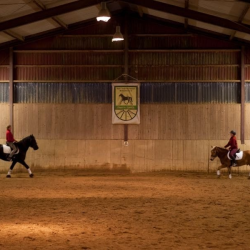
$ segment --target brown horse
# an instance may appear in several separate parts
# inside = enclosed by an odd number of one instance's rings
[[[217,176],[220,177],[220,170],[223,168],[228,168],[229,177],[230,179],[232,178],[231,169],[231,161],[227,158],[228,151],[227,149],[215,146],[212,146],[211,152],[211,156],[210,160],[212,161],[218,156],[219,160],[220,158],[221,165],[218,167],[217,172]],[[243,156],[241,160],[237,160],[237,166],[250,165],[250,151],[243,151]],[[250,172],[249,175],[248,179],[250,179]]]

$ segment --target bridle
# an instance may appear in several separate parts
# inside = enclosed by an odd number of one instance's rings
[[[211,156],[210,161],[213,161],[217,156],[217,147],[214,147],[211,151],[215,150],[216,155],[215,156]]]

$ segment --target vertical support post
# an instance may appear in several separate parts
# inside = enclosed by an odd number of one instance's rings
[[[188,18],[185,18],[184,26],[187,31],[188,25]],[[187,10],[189,7],[189,0],[185,0],[185,9]]]
[[[124,32],[124,72],[127,76],[128,74],[128,48],[129,50],[128,41],[129,43],[128,38],[128,21],[127,17],[129,16],[125,15],[125,19]],[[126,75],[125,78],[126,82],[128,79],[128,78]]]
[[[245,142],[245,48],[246,47],[242,46],[241,51],[241,130],[240,134],[241,136],[241,144],[244,144]]]
[[[13,74],[14,70],[13,63],[13,49],[12,46],[9,50],[9,110],[10,120],[10,124],[12,127],[12,131],[14,131],[13,110]]]
[[[128,16],[126,13],[124,16],[125,20],[124,25],[124,69],[125,79],[126,83],[128,80],[128,76],[127,78],[128,72],[128,48],[129,50],[128,41]],[[124,141],[127,142],[128,140],[128,124],[125,124],[124,127]]]

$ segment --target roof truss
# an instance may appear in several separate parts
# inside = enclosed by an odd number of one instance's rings
[[[167,4],[152,0],[119,0],[119,1],[130,4],[139,6],[139,7],[145,7],[151,9],[176,15],[181,16],[187,19],[191,19],[203,22],[245,33],[250,34],[250,29],[248,26],[244,25],[239,22],[234,22],[227,19],[211,15],[188,9],[188,1],[186,1],[186,7],[184,8]],[[99,4],[103,0],[91,0],[77,1],[70,3],[47,9],[47,8],[41,4],[39,0],[34,0],[35,3],[43,9],[43,10],[24,16],[9,20],[0,23],[0,31],[8,30],[13,28],[31,23],[49,18],[52,18],[63,27],[66,28],[68,27],[60,21],[56,16],[67,13]]]
[[[82,1],[78,1],[66,4],[51,8],[42,10],[28,15],[5,21],[0,23],[0,31],[2,31],[31,23],[54,17],[60,15],[70,12],[89,7],[93,6],[101,2],[101,0],[86,0]]]
[[[5,49],[11,47],[13,47],[24,44],[47,38],[58,35],[62,35],[66,33],[68,31],[72,31],[78,29],[95,25],[97,25],[97,23],[95,19],[89,19],[91,20],[87,20],[69,25],[67,30],[66,32],[64,28],[56,28],[56,29],[25,37],[25,41],[23,42],[17,39],[9,42],[4,43],[0,45],[0,49]],[[187,32],[190,34],[195,34],[209,37],[229,42],[229,36],[210,31],[209,31],[189,25],[187,29],[180,23],[152,16],[144,13],[143,17],[142,18],[146,20],[146,19],[154,21],[164,25],[164,24],[168,26],[170,25],[175,28],[182,30],[183,34],[187,34]],[[230,41],[237,46],[241,46],[244,45],[249,46],[250,42],[245,41],[237,38],[233,39],[235,40]],[[138,13],[133,12],[130,16],[137,16],[138,19]],[[121,17],[120,13],[119,15],[119,19]]]
[[[150,18],[156,20],[161,20],[161,23],[171,24],[179,28],[184,28],[183,33],[188,32],[205,35],[224,40],[229,39],[229,36],[220,34],[188,25],[188,19],[191,14],[195,13],[194,18],[192,15],[191,19],[199,20],[201,15],[207,17],[208,15],[207,23],[210,23],[211,18],[219,27],[228,22],[235,25],[226,28],[238,28],[231,34],[231,38],[235,36],[236,31],[240,30],[242,33],[242,30],[250,32],[250,27],[240,24],[249,8],[249,4],[239,18],[238,22],[232,22],[226,19],[221,18],[194,11],[188,9],[189,0],[185,0],[185,7],[183,8],[178,7],[151,0],[118,0],[119,3],[135,6],[134,10],[143,18],[142,13],[146,18]],[[48,9],[44,6],[39,6],[44,10],[21,17],[10,20],[0,23],[0,31],[2,31],[16,39],[6,43],[0,44],[0,49],[21,44],[24,42],[29,42],[55,35],[62,34],[65,30],[66,27],[62,24],[60,28],[56,28],[52,30],[29,36],[23,37],[9,30],[11,28],[49,18],[56,18],[53,20],[60,20],[55,16],[62,14],[96,5],[102,1],[100,0],[85,0],[83,1],[78,1]],[[143,6],[144,7],[169,13],[181,15],[184,12],[183,17],[185,17],[185,25],[175,22],[169,20],[151,16],[142,11]],[[66,26],[71,30],[88,25],[91,23],[93,24],[94,18]],[[235,38],[233,43],[242,43],[249,46],[249,42]],[[33,3],[40,5],[40,0],[33,0]],[[217,21],[223,19],[225,23]],[[117,14],[119,14],[123,11],[118,11]],[[112,12],[113,16],[116,12]],[[112,2],[108,3],[112,5]]]
[[[250,34],[250,28],[247,26],[240,23],[234,22],[230,20],[223,18],[203,13],[185,8],[183,8],[176,6],[156,1],[150,0],[122,0],[122,2],[124,2],[137,5],[151,9],[163,12],[172,14],[186,18],[192,19],[194,20],[203,22],[233,30],[238,31],[245,33]]]

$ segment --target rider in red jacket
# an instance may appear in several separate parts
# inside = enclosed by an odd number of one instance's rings
[[[238,149],[237,140],[236,135],[235,137],[236,133],[233,129],[230,133],[230,137],[231,136],[229,141],[225,147],[225,148],[229,147],[230,152],[230,156],[232,160],[231,162],[231,166],[237,166],[235,159],[235,155]]]
[[[7,126],[6,137],[6,144],[11,147],[12,150],[8,158],[8,160],[12,160],[11,159],[16,152],[17,152],[17,148],[14,143],[15,142],[17,141],[15,140],[13,135],[11,131],[11,125],[9,125]]]

